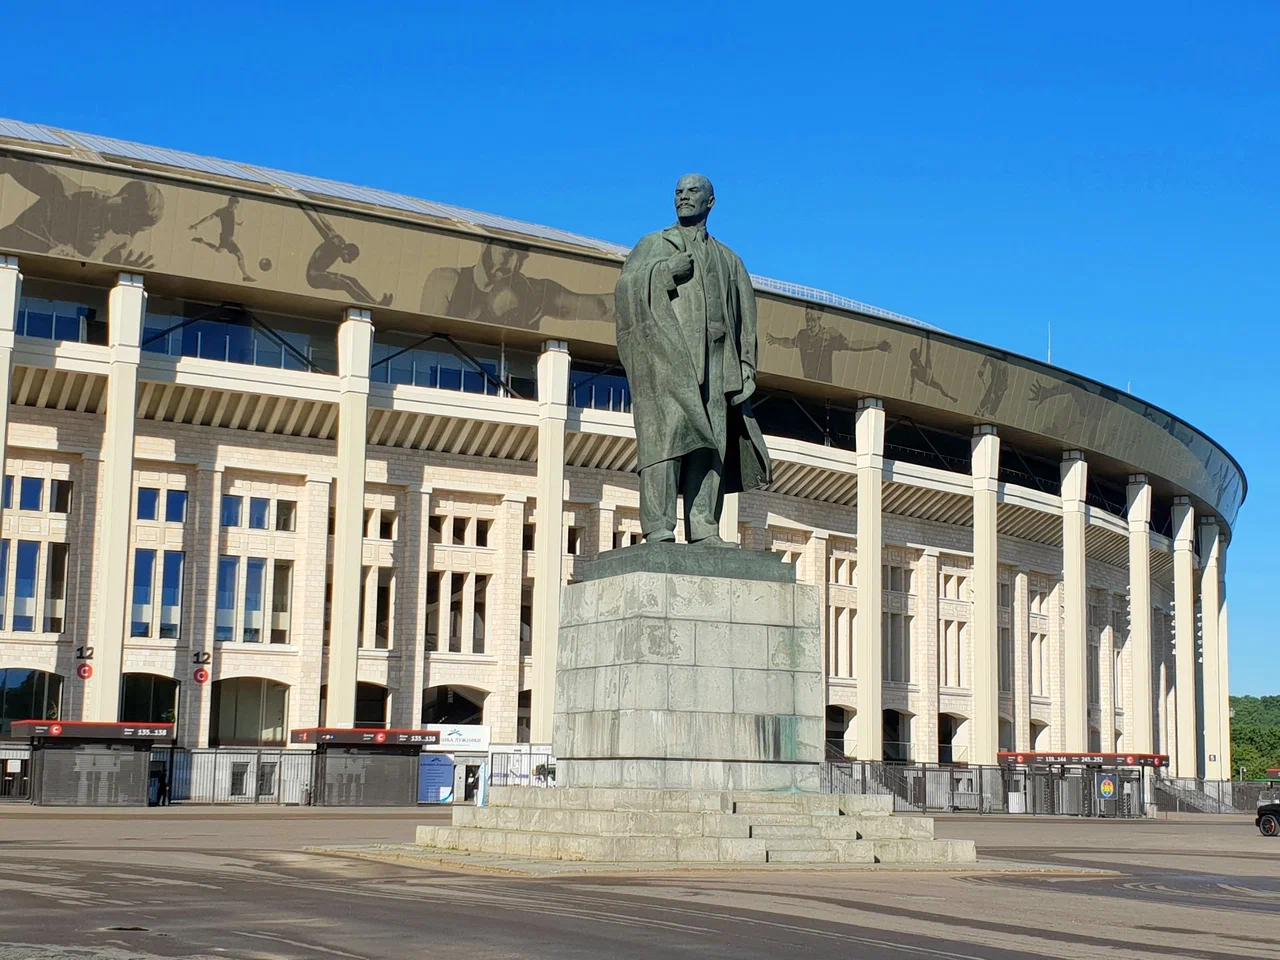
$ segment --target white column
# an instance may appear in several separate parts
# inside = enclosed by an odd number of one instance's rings
[[[335,511],[331,621],[327,687],[326,725],[335,728],[351,728],[354,721],[360,627],[360,599],[362,587],[364,502],[370,358],[373,329],[369,310],[349,308],[338,332],[339,402],[335,481]]]
[[[561,588],[563,579],[565,454],[565,439],[570,366],[567,344],[561,341],[546,341],[538,362],[538,396],[539,426],[536,497],[534,613],[533,632],[533,681],[531,691],[531,742],[545,744],[551,741]]]
[[[1061,469],[1063,518],[1063,574],[1064,634],[1063,639],[1064,661],[1064,728],[1063,749],[1067,752],[1085,752],[1088,747],[1088,697],[1087,678],[1088,625],[1087,614],[1085,527],[1085,503],[1087,492],[1087,464],[1080,451],[1068,451],[1064,456]]]
[[[1205,753],[1205,779],[1214,780],[1230,779],[1230,752],[1224,755],[1222,745],[1222,710],[1219,701],[1221,690],[1219,679],[1220,661],[1220,557],[1221,541],[1220,530],[1216,518],[1206,517],[1201,519],[1199,530],[1201,567],[1200,571],[1201,645],[1203,700],[1203,722]]]
[[[1234,771],[1230,769],[1231,741],[1231,712],[1229,691],[1228,636],[1228,609],[1226,587],[1226,543],[1220,539],[1219,544],[1219,598],[1220,602],[1218,621],[1219,663],[1218,675],[1219,685],[1219,695],[1218,704],[1220,713],[1219,730],[1221,756],[1226,758],[1228,775],[1234,775]]]
[[[1135,753],[1149,753],[1154,751],[1154,711],[1152,699],[1154,650],[1152,641],[1151,620],[1150,527],[1152,492],[1146,475],[1138,474],[1130,477],[1127,489],[1129,544],[1129,575],[1128,598],[1129,645],[1131,665],[1130,679],[1133,709],[1132,716],[1126,715],[1125,742]]]
[[[1029,595],[1029,575],[1024,571],[1020,570],[1015,574],[1013,588],[1012,628],[1015,666],[1014,675],[1014,723],[1015,727],[1014,748],[1019,751],[1029,751],[1032,747],[1030,739],[1030,686],[1032,666],[1030,662]]]
[[[1173,509],[1174,544],[1174,640],[1176,723],[1176,752],[1171,760],[1173,776],[1191,778],[1198,777],[1198,748],[1196,700],[1196,666],[1194,554],[1194,511],[1188,497],[1176,497]]]
[[[858,708],[857,717],[857,759],[877,761],[883,760],[882,577],[883,532],[882,527],[882,494],[885,417],[882,401],[868,397],[859,401],[856,415],[857,511],[857,640],[856,644]]]
[[[121,273],[108,299],[108,330],[110,357],[102,451],[100,516],[94,576],[96,601],[92,640],[95,651],[94,674],[86,689],[85,719],[100,722],[114,722],[118,719],[127,593],[128,552],[132,517],[131,498],[141,332],[145,313],[146,295],[141,274]]]
[[[972,696],[973,707],[970,725],[970,763],[996,764],[999,747],[999,695],[997,494],[999,473],[1000,441],[993,425],[976,426],[972,440],[973,532],[972,620],[971,631],[973,662]]]
[[[12,359],[15,340],[16,321],[21,293],[22,278],[17,258],[12,256],[0,255],[0,396],[3,400],[0,404],[0,476],[4,473],[3,467],[7,457],[7,431],[12,370]]]

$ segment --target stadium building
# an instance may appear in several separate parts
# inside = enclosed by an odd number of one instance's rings
[[[0,121],[0,376],[9,401],[0,420],[4,473],[0,575],[0,739],[21,719],[177,724],[178,745],[195,750],[286,746],[291,729],[484,724],[495,743],[549,742],[560,590],[584,559],[639,541],[633,425],[614,343],[613,288],[627,248],[527,223],[337,182],[19,122]],[[1167,754],[1175,776],[1229,778],[1226,552],[1246,481],[1232,456],[1178,416],[1082,376],[834,294],[759,277],[759,416],[776,464],[769,489],[729,499],[723,531],[751,549],[779,551],[822,596],[828,744],[852,758],[989,764],[1002,752]]]

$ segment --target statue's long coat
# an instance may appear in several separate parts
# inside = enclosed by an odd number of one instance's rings
[[[719,447],[701,396],[701,374],[704,368],[707,334],[688,298],[701,290],[694,283],[676,284],[665,261],[686,246],[680,230],[675,226],[644,236],[630,252],[616,286],[617,348],[628,377],[638,448],[638,467],[642,469],[664,460],[675,459],[701,447]],[[728,248],[708,235],[710,250],[718,257],[725,297],[724,312],[729,328],[724,351],[724,388],[729,397],[742,390],[741,362],[755,371],[757,314],[755,294],[742,260]],[[724,489],[726,493],[755,489],[769,483],[772,464],[749,401],[727,407]]]

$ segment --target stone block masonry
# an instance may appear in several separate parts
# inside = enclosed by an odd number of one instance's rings
[[[724,548],[701,549],[671,544],[650,544],[621,550],[597,571],[584,564],[585,581],[565,587],[562,603],[553,727],[558,780],[563,786],[712,790],[816,791],[824,737],[818,588],[789,582],[791,570],[771,555]],[[699,554],[696,568],[681,561]]]

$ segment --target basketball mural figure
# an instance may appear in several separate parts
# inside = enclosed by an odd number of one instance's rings
[[[823,313],[820,307],[808,305],[805,309],[805,325],[792,337],[780,337],[770,333],[766,334],[766,340],[771,345],[799,349],[803,373],[807,379],[831,383],[833,376],[833,354],[838,351],[853,352],[892,352],[892,345],[888,340],[874,341],[850,341],[841,331],[822,323]]]
[[[113,194],[91,187],[82,187],[54,168],[7,157],[0,157],[0,175],[7,174],[17,183],[35,196],[36,200],[11,222],[0,229],[0,248],[103,262],[136,269],[146,269],[154,263],[152,254],[132,249],[138,234],[148,230],[161,220],[164,210],[164,196],[156,185],[137,180],[129,181]]]
[[[626,260],[615,289],[618,351],[629,381],[637,440],[642,532],[648,542],[674,541],[678,495],[683,495],[686,536],[690,543],[718,544],[723,494],[758,488],[771,480],[771,462],[749,400],[756,388],[757,308],[749,273],[736,253],[707,234],[706,220],[715,202],[713,186],[705,176],[682,176],[675,189],[676,224],[641,238]]]
[[[235,227],[244,223],[236,219],[235,212],[239,204],[239,198],[233,196],[228,198],[226,203],[203,218],[190,225],[188,229],[193,232],[210,220],[218,219],[219,225],[219,238],[216,244],[199,236],[194,236],[190,239],[217,252],[230,253],[235,259],[242,274],[242,280],[248,282],[257,282],[255,278],[248,273],[244,256],[234,238]]]
[[[431,272],[424,284],[420,310],[427,315],[473,320],[536,330],[544,317],[566,320],[607,321],[613,313],[613,295],[580,294],[551,279],[531,277],[523,272],[529,253],[528,248],[513,244],[484,243],[477,264],[469,267],[438,267]]]
[[[302,210],[323,239],[312,254],[306,268],[306,280],[312,288],[336,290],[344,292],[357,302],[382,306],[390,306],[394,297],[388,292],[379,300],[354,276],[331,269],[339,260],[347,264],[353,263],[361,254],[357,244],[346,241],[323,214],[311,207],[301,206]]]

